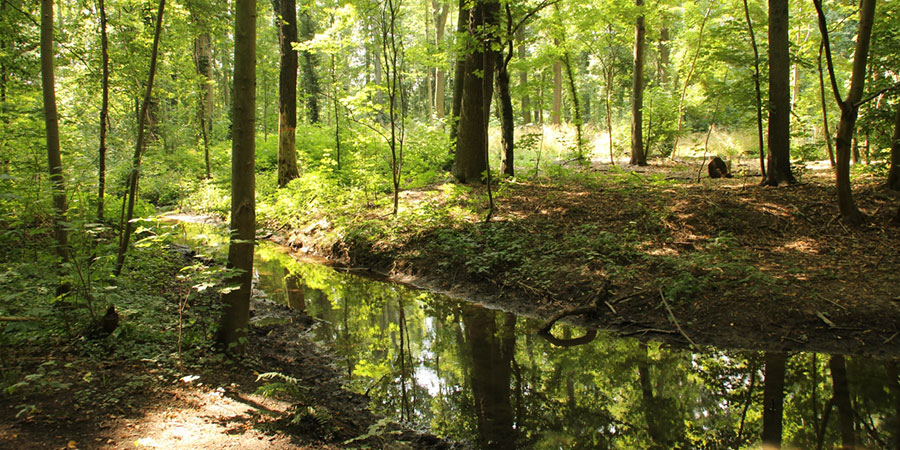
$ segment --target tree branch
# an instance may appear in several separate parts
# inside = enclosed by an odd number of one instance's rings
[[[893,85],[882,89],[881,89],[870,95],[860,100],[854,104],[855,107],[859,107],[864,104],[881,95],[889,91],[894,90],[900,88],[900,82]]]
[[[837,102],[843,111],[844,105],[836,80],[830,44],[829,33],[827,26],[826,19],[822,5],[822,0],[813,0],[817,13],[819,29],[823,40],[829,76],[831,82],[833,93]]]

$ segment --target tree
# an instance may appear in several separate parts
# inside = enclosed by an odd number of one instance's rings
[[[635,34],[632,82],[632,109],[631,132],[631,156],[630,163],[641,166],[647,165],[646,156],[643,149],[643,102],[644,82],[645,34],[646,34],[643,11],[644,0],[635,0],[635,4],[640,11],[635,21]]]
[[[772,352],[765,352],[765,371],[762,439],[763,448],[771,448],[776,449],[781,447],[783,427],[782,423],[784,407],[784,384],[785,368],[787,357],[784,353]]]
[[[854,413],[851,402],[851,398],[848,383],[847,370],[845,360],[842,355],[833,355],[830,359],[829,364],[833,382],[833,399],[838,411],[838,420],[840,431],[842,444],[842,448],[848,450],[855,448],[856,439],[854,429]]]
[[[747,0],[743,0],[744,11],[747,24],[750,41],[754,56],[754,72],[753,76],[755,92],[755,99],[759,153],[760,167],[763,183],[766,179],[765,158],[763,128],[762,99],[761,91],[760,60],[758,46],[756,40]]]
[[[487,170],[487,149],[488,135],[486,126],[493,89],[494,61],[494,51],[488,51],[488,41],[494,42],[493,29],[498,26],[498,2],[490,0],[477,0],[473,6],[468,21],[468,36],[479,44],[472,47],[466,56],[461,105],[457,136],[457,144],[452,171],[453,175],[462,183],[481,182],[483,173]]]
[[[385,86],[389,104],[388,110],[389,114],[390,134],[387,140],[391,151],[391,160],[393,191],[393,214],[397,215],[399,204],[399,191],[403,159],[403,147],[405,135],[405,120],[402,71],[404,63],[404,54],[402,37],[398,35],[398,23],[402,1],[387,0],[384,4],[381,13],[381,41],[382,49],[381,54],[384,60],[385,80]]]
[[[900,103],[895,107],[896,111],[894,121],[894,125],[891,142],[891,165],[888,177],[887,184],[888,187],[893,190],[900,190]]]
[[[45,122],[49,174],[52,187],[54,216],[53,232],[56,240],[56,253],[63,263],[69,260],[68,246],[68,234],[64,224],[66,219],[67,207],[59,137],[58,115],[56,102],[53,43],[53,0],[41,0],[41,25],[40,52],[44,117]]]
[[[319,123],[319,115],[318,96],[320,91],[318,77],[316,70],[316,59],[314,54],[308,50],[303,50],[299,53],[302,58],[303,88],[306,101],[306,105],[307,115],[309,123]],[[305,42],[313,39],[315,35],[314,24],[311,18],[308,5],[303,5],[299,16],[300,20],[300,35]]]
[[[299,176],[297,163],[295,139],[297,120],[297,83],[298,61],[297,52],[293,49],[292,44],[297,41],[297,23],[296,4],[295,0],[273,0],[274,5],[278,7],[276,12],[280,17],[279,35],[280,49],[279,100],[279,133],[277,156],[278,154],[278,185],[283,187]]]
[[[769,147],[767,177],[764,182],[765,185],[776,186],[796,183],[790,164],[790,142],[791,98],[789,30],[789,15],[788,0],[769,0],[769,28],[768,32],[769,44],[769,110],[768,139]]]
[[[446,1],[431,0],[431,4],[435,27],[435,44],[438,49],[443,43],[450,3]],[[443,64],[436,69],[435,78],[435,82],[434,101],[436,118],[442,119],[446,116],[445,107],[445,89],[446,73]]]
[[[824,12],[821,0],[814,0],[819,20],[819,26],[824,43],[827,64],[833,92],[842,112],[836,138],[836,180],[839,210],[843,220],[852,224],[861,224],[866,218],[853,201],[849,171],[849,162],[851,150],[851,142],[853,137],[864,87],[869,46],[874,20],[875,0],[862,0],[860,4],[858,29],[849,90],[846,99],[841,99],[835,76],[834,67],[831,55],[831,46]]]
[[[457,38],[453,85],[453,92],[451,109],[450,128],[451,153],[455,153],[457,146],[458,125],[461,113],[462,99],[466,74],[466,56],[469,52],[470,39],[468,39],[466,35],[470,13],[469,4],[466,0],[459,0],[457,24]]]
[[[132,165],[128,180],[128,192],[127,211],[122,219],[120,239],[114,273],[117,277],[121,273],[129,243],[133,225],[132,221],[138,188],[142,155],[145,141],[145,129],[147,124],[150,104],[151,104],[153,83],[156,72],[157,60],[165,4],[165,0],[160,0],[155,25],[154,39],[152,47],[145,94],[139,111],[138,122],[138,131],[134,153],[132,159]]]
[[[101,59],[102,73],[101,86],[102,94],[101,107],[99,120],[100,124],[98,160],[99,164],[98,175],[98,191],[97,220],[102,222],[104,218],[104,198],[106,171],[106,155],[107,151],[106,144],[109,104],[109,61],[106,10],[104,0],[99,0],[98,7],[100,11],[101,51]]]
[[[255,99],[256,69],[256,0],[235,0],[234,47],[234,79],[232,164],[231,235],[228,254],[228,266],[238,272],[228,281],[238,287],[223,295],[224,308],[221,316],[218,342],[227,348],[239,352],[243,351],[243,343],[249,324],[249,309],[253,271],[253,259],[255,235],[255,139],[256,103]]]

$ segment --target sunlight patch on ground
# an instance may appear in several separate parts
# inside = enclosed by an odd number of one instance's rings
[[[810,239],[804,238],[799,238],[786,243],[774,250],[777,252],[798,252],[808,254],[819,254],[820,252],[818,243]]]

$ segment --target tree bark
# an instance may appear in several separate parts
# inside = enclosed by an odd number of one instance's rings
[[[66,219],[67,208],[64,177],[62,168],[58,121],[58,115],[55,91],[55,70],[53,46],[53,0],[41,0],[41,16],[40,49],[43,103],[46,134],[49,173],[52,190],[54,217],[53,232],[56,242],[55,252],[63,263],[69,261],[68,240],[68,234],[63,224]]]
[[[149,111],[152,100],[152,90],[156,71],[159,43],[161,35],[163,17],[165,4],[165,0],[160,0],[157,14],[155,31],[150,60],[146,90],[139,112],[138,123],[138,131],[135,148],[132,160],[132,167],[128,182],[129,183],[127,209],[123,222],[114,274],[118,276],[121,272],[129,245],[133,224],[132,222],[140,175],[140,169],[145,140]]]
[[[752,21],[750,17],[747,0],[743,0],[744,11],[747,23],[751,46],[754,54],[754,82],[756,98],[757,125],[759,149],[759,157],[762,180],[763,184],[766,179],[765,154],[764,144],[763,127],[762,102],[761,89],[760,62],[758,46],[756,42]]]
[[[891,143],[891,165],[888,177],[887,184],[888,188],[895,190],[900,190],[900,105],[898,105],[894,120],[894,128]]]
[[[635,37],[633,61],[632,112],[631,135],[631,155],[630,164],[642,166],[647,165],[646,156],[643,150],[643,118],[644,64],[645,29],[643,13],[637,17],[635,24]],[[635,0],[635,5],[640,8],[644,5],[644,0]]]
[[[842,448],[849,450],[855,448],[856,441],[853,422],[853,413],[850,396],[847,375],[845,359],[842,355],[833,355],[830,359],[829,364],[831,369],[834,401],[838,411],[838,420],[842,443]]]
[[[435,23],[435,45],[439,49],[444,38],[446,23],[449,12],[449,3],[445,2],[439,3],[438,0],[431,0],[432,10]],[[436,69],[435,78],[435,86],[434,95],[435,115],[437,119],[442,119],[446,116],[445,103],[445,93],[446,73],[442,66]]]
[[[769,148],[767,176],[764,184],[772,186],[796,183],[790,165],[790,114],[791,104],[789,30],[789,13],[788,0],[769,0],[769,80],[769,114],[768,137]]]
[[[214,80],[212,60],[212,51],[210,37],[209,33],[203,32],[195,38],[195,62],[197,70],[202,78],[200,89],[200,96],[199,113],[201,137],[204,145],[204,159],[206,170],[206,178],[211,179],[211,170],[209,154],[209,142],[212,129],[214,94]]]
[[[484,52],[483,45],[478,45],[466,54],[465,76],[457,135],[457,145],[452,172],[460,183],[477,183],[482,181],[482,175],[487,169],[487,145],[488,135],[485,123],[490,111],[490,100],[493,92],[494,52],[488,49]],[[498,2],[488,0],[479,0],[474,4],[468,23],[468,34],[480,43],[494,38],[482,35],[497,25]]]
[[[519,85],[523,93],[521,100],[521,108],[523,124],[528,124],[532,123],[532,116],[531,111],[530,98],[527,92],[528,80],[528,75],[527,71],[523,70],[519,72]],[[518,39],[520,43],[518,47],[518,58],[523,61],[527,56],[527,51],[523,42],[524,40],[524,27],[520,27],[518,34]]]
[[[99,161],[98,178],[98,193],[97,218],[99,222],[103,222],[104,218],[104,203],[106,172],[106,160],[107,153],[106,142],[108,122],[109,94],[109,64],[106,10],[104,0],[99,0],[101,39],[101,57],[102,75],[101,88],[102,92],[100,116],[100,125],[99,148],[98,157]]]
[[[497,64],[497,90],[501,113],[501,141],[502,147],[500,172],[510,177],[514,176],[514,122],[512,102],[510,88],[510,77],[506,60],[502,51],[496,56]],[[509,52],[512,52],[512,41],[510,41],[509,48]]]
[[[875,0],[862,0],[860,4],[858,32],[856,42],[849,90],[846,100],[841,100],[837,89],[825,16],[822,7],[821,0],[814,0],[819,20],[819,25],[825,44],[826,57],[833,90],[842,110],[836,138],[836,183],[839,209],[843,220],[852,224],[859,224],[865,221],[865,217],[855,204],[852,194],[849,167],[852,140],[864,87],[869,46],[874,19]]]
[[[217,341],[228,350],[237,353],[243,352],[249,321],[249,309],[253,269],[253,260],[255,233],[255,146],[256,22],[256,0],[235,0],[234,93],[233,112],[234,122],[232,152],[232,167],[231,236],[228,255],[228,266],[239,271],[229,281],[239,287],[223,295],[224,308],[222,313]]]
[[[297,39],[297,25],[296,4],[295,0],[279,0],[275,2],[279,7],[280,24],[279,29],[280,54],[279,93],[279,108],[278,115],[279,119],[277,159],[278,174],[277,181],[279,187],[284,187],[292,180],[299,177],[296,152],[297,95],[298,57],[292,45]]]
[[[319,123],[320,119],[318,102],[318,98],[320,91],[318,76],[316,72],[316,58],[309,50],[303,50],[299,53],[302,58],[303,84],[304,94],[306,98],[306,110],[309,123]],[[315,36],[314,25],[308,11],[304,8],[300,14],[300,32],[304,41],[312,40]]]
[[[556,60],[553,65],[553,100],[550,120],[552,125],[561,125],[562,105],[562,61]]]
[[[822,61],[824,43],[824,39],[819,48],[818,59],[817,59],[820,90],[820,97],[822,109],[823,121],[823,131],[831,167],[835,168],[835,160],[834,151],[830,134],[828,119],[827,106]]]
[[[670,40],[668,27],[664,25],[661,27],[658,45],[658,73],[660,84],[664,87],[668,86],[669,80],[669,75],[668,77],[670,55],[669,40]]]
[[[764,449],[776,449],[781,447],[782,435],[782,427],[785,367],[787,358],[784,353],[766,352],[765,357],[765,370],[763,416],[762,443]]]
[[[568,85],[572,101],[573,115],[574,123],[576,127],[576,140],[577,158],[582,161],[585,157],[583,147],[583,121],[581,107],[577,93],[577,89],[575,81],[574,74],[568,52],[564,52],[564,60],[568,81]]]
[[[466,76],[466,67],[467,55],[470,49],[466,46],[457,45],[457,52],[453,83],[453,94],[451,112],[451,118],[449,122],[450,128],[451,153],[455,153],[458,147],[458,125],[460,118],[463,94]],[[471,12],[468,8],[469,3],[465,0],[459,0],[458,18],[457,25],[457,32],[460,36],[467,31],[468,23]]]

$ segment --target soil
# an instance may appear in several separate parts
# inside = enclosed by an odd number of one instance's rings
[[[589,224],[614,234],[627,229],[649,214],[658,214],[659,229],[642,230],[639,252],[695,261],[689,271],[709,281],[708,286],[678,301],[666,298],[665,291],[685,267],[632,260],[623,276],[610,277],[587,255],[576,255],[558,264],[571,266],[572,270],[558,270],[551,289],[536,289],[526,283],[505,283],[501,272],[487,278],[456,267],[451,271],[441,270],[441,256],[430,250],[429,241],[440,229],[424,230],[368,245],[318,245],[327,229],[314,228],[311,234],[297,231],[286,240],[300,251],[323,256],[337,263],[370,269],[399,281],[525,315],[546,318],[589,305],[588,311],[563,319],[572,323],[682,345],[709,345],[724,349],[828,352],[887,357],[900,356],[900,229],[894,218],[898,202],[898,193],[884,190],[872,176],[863,176],[854,183],[856,203],[869,218],[863,226],[851,226],[840,221],[832,172],[823,166],[800,170],[801,183],[784,187],[762,187],[750,164],[734,167],[735,179],[708,179],[703,166],[694,167],[664,161],[646,167],[594,165],[590,171],[614,173],[613,181],[571,179],[563,183],[514,181],[506,184],[496,203],[492,223],[515,223],[536,239],[558,239],[570,231]],[[702,256],[722,235],[728,239],[728,254],[759,271],[760,276],[742,278],[728,271],[728,261],[718,260],[704,268]],[[430,188],[403,193],[407,205],[428,197]],[[617,188],[624,176],[639,186],[626,189]],[[483,195],[485,187],[476,187],[473,195]],[[473,218],[468,225],[473,227],[483,218]]]

